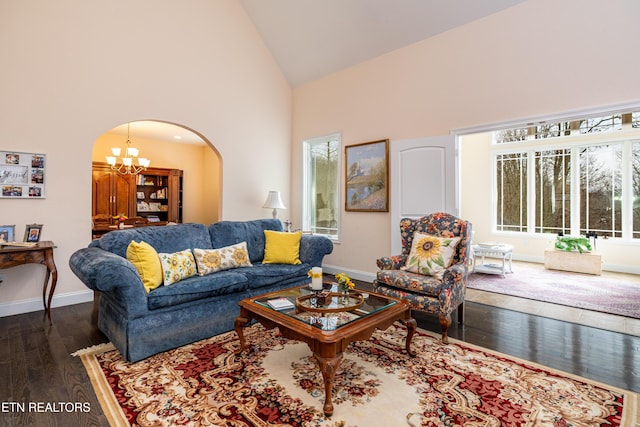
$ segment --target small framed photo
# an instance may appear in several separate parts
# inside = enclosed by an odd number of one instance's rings
[[[41,232],[43,224],[27,224],[25,228],[24,241],[25,242],[35,243],[40,241]]]
[[[4,242],[8,242],[15,241],[15,225],[1,225],[0,228],[0,243]]]

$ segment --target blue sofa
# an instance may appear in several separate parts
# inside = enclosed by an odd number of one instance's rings
[[[311,266],[321,266],[324,255],[332,252],[333,244],[327,237],[302,234],[299,255],[302,264],[262,264],[265,245],[264,230],[282,231],[282,223],[275,218],[242,222],[222,221],[208,226],[191,223],[157,227],[146,227],[113,231],[90,243],[89,247],[78,250],[71,257],[69,263],[72,270],[88,288],[100,292],[98,327],[111,341],[127,361],[134,362],[155,354],[231,330],[239,313],[238,303],[241,299],[311,282],[307,275]],[[136,269],[126,258],[127,247],[132,240],[148,242],[157,252],[174,253],[188,248],[215,249],[246,241],[250,260],[253,266],[220,271],[203,276],[193,276],[170,286],[161,286],[147,293]]]

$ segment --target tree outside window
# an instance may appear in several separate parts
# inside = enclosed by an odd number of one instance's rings
[[[631,169],[633,193],[632,212],[633,238],[640,238],[640,142],[634,142],[632,148],[632,164]]]
[[[537,233],[586,234],[593,233],[606,238],[640,238],[640,126],[640,112],[607,115],[503,130],[494,133],[495,152],[496,230]],[[527,182],[535,187],[527,192]],[[631,229],[625,224],[632,224]]]
[[[339,170],[341,141],[339,133],[329,136],[314,138],[303,142],[303,229],[317,234],[321,234],[333,239],[337,239],[339,230]]]

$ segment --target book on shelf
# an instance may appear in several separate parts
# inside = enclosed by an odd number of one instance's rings
[[[284,310],[293,308],[296,306],[289,299],[282,297],[281,298],[277,298],[269,300],[267,302],[269,306],[276,310]]]

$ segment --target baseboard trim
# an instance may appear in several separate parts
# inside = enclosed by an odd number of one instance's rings
[[[322,265],[323,273],[335,274],[340,273],[344,273],[353,279],[371,283],[375,280],[376,274],[374,273],[346,268],[338,266],[324,264]]]
[[[44,311],[42,299],[40,298],[27,299],[29,300],[16,301],[8,303],[0,303],[0,317],[4,317],[32,312],[39,311]],[[83,291],[71,292],[54,296],[52,300],[52,308],[93,301],[94,297],[93,291],[89,290]]]

